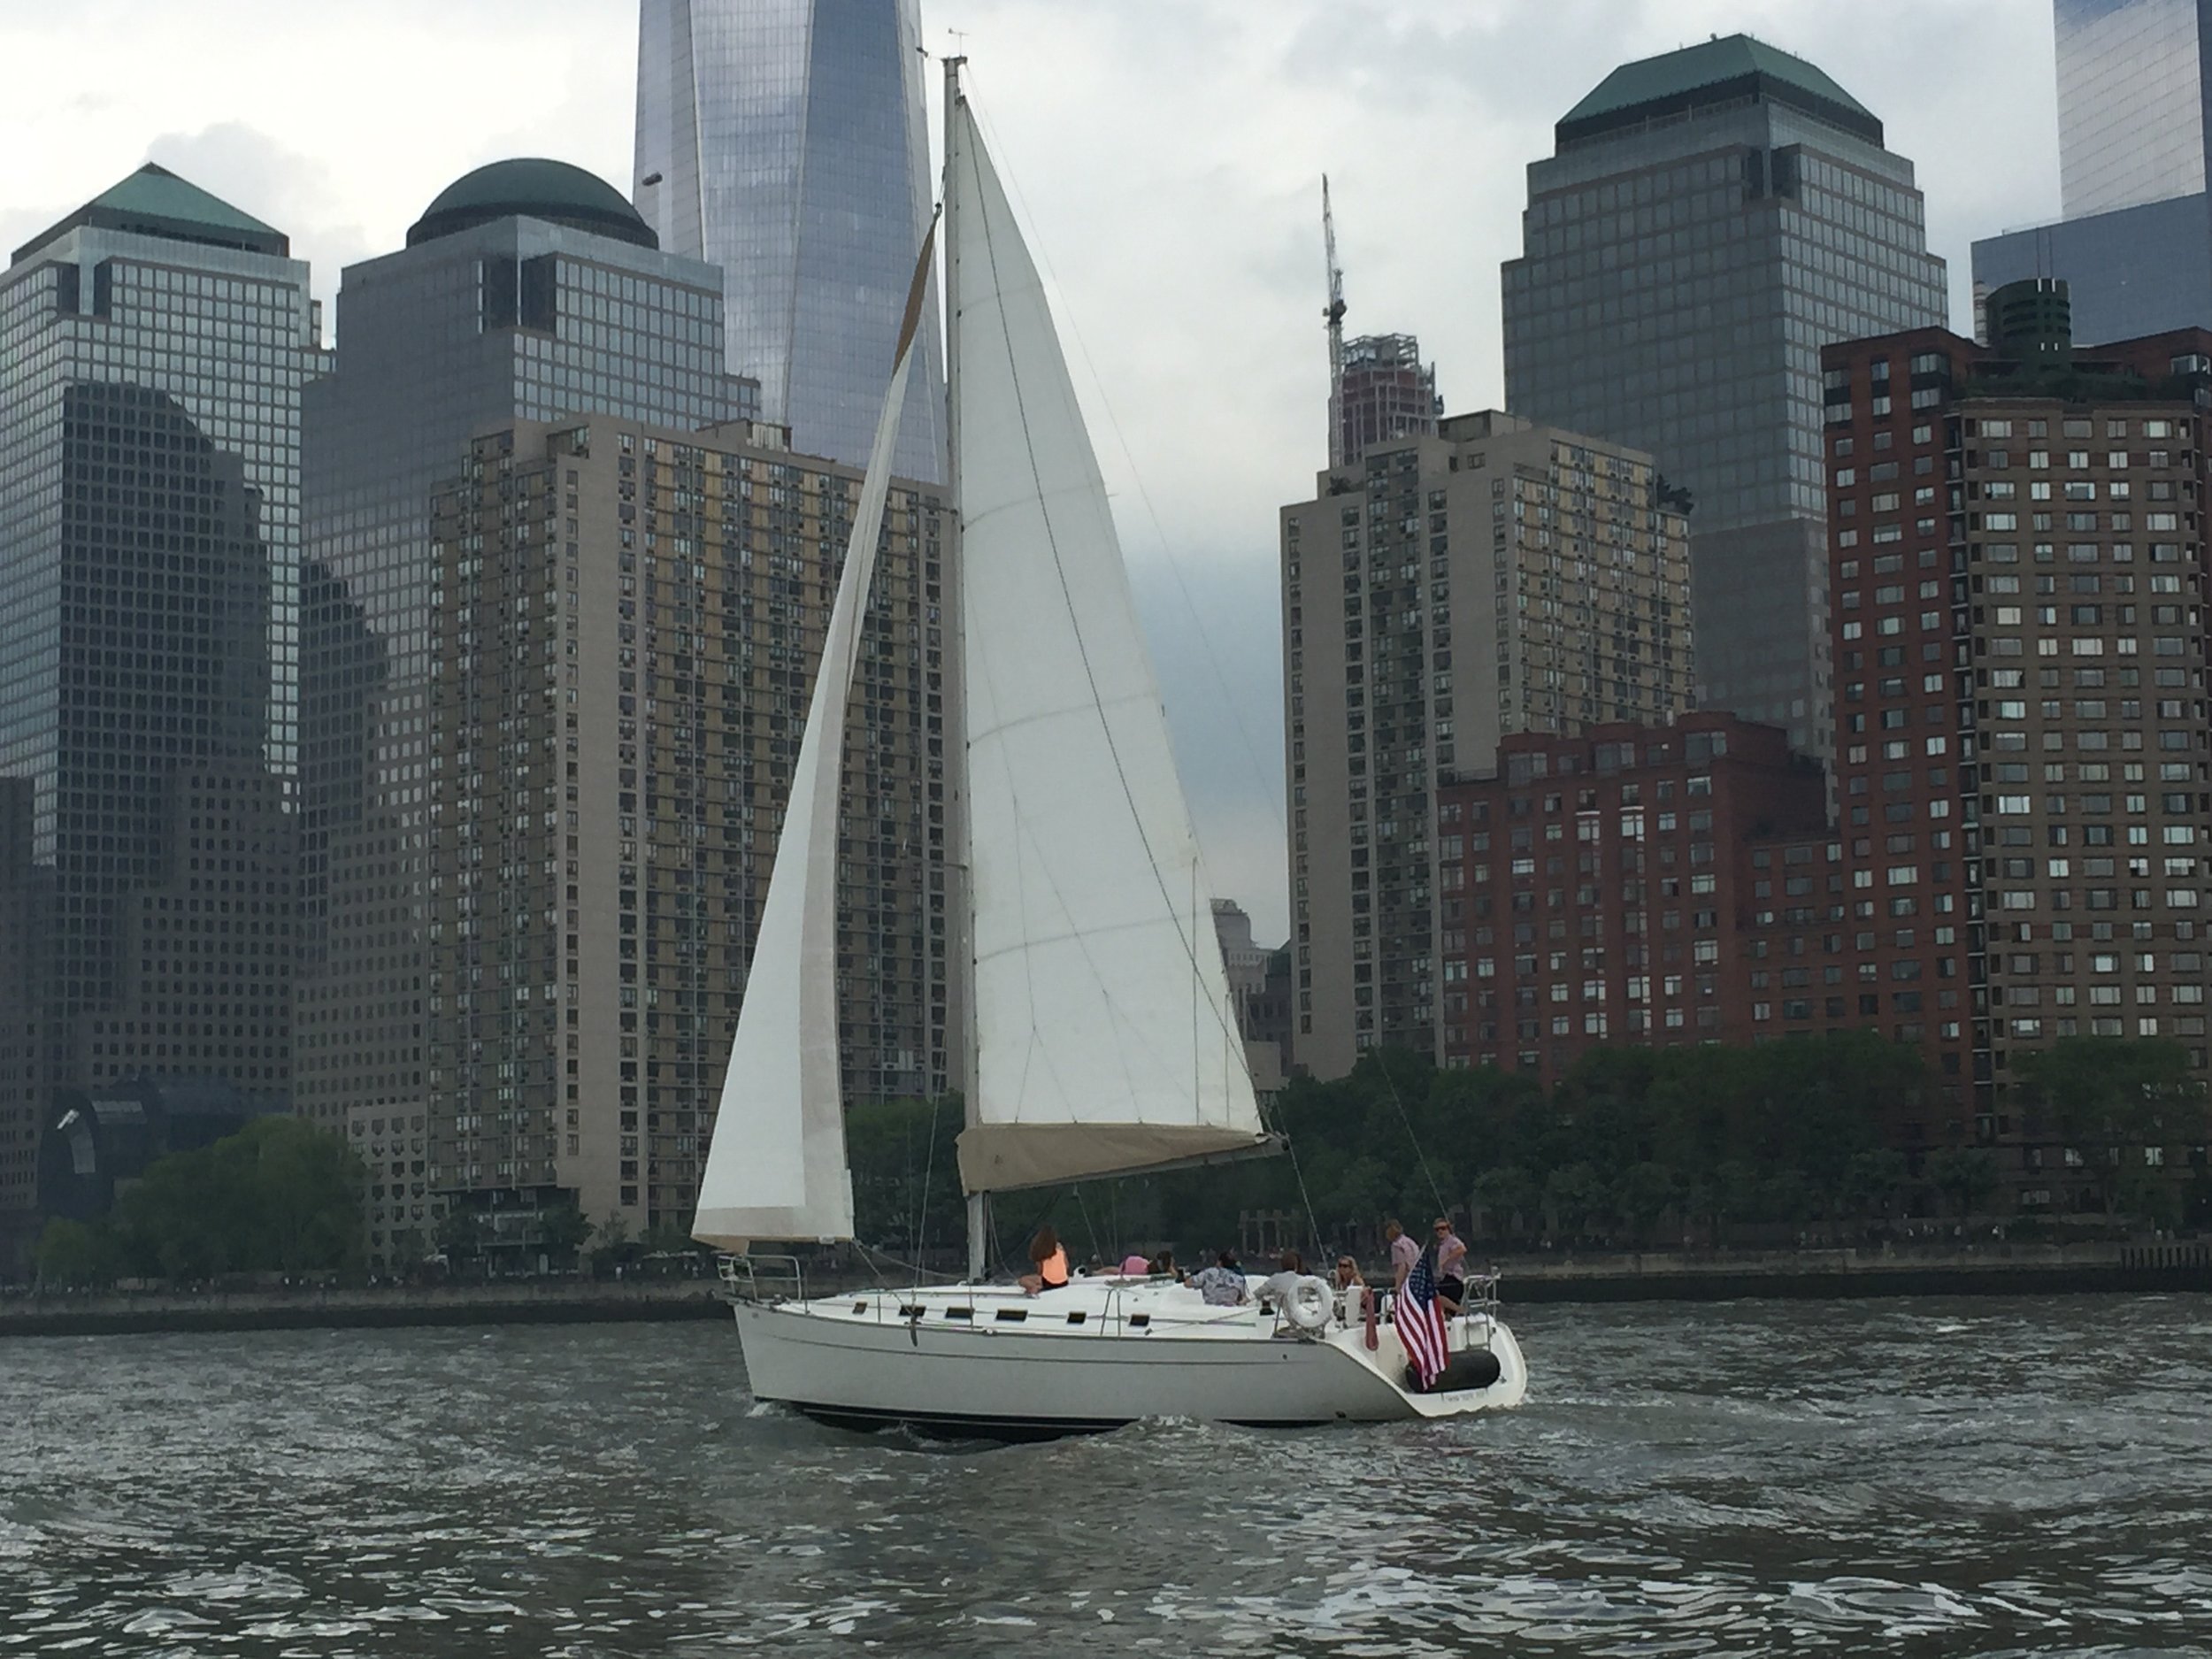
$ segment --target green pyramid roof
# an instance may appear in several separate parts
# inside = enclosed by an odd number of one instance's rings
[[[1878,144],[1883,142],[1880,120],[1816,65],[1746,35],[1735,34],[1617,67],[1557,123],[1555,135],[1560,148],[1613,131],[1740,97],[1769,101],[1798,109]]]
[[[288,257],[288,239],[281,233],[155,163],[150,162],[14,252],[18,262],[73,228],[87,226]]]

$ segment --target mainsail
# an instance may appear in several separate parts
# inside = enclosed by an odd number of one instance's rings
[[[1210,918],[1210,904],[1153,672],[1141,638],[1104,488],[1038,276],[964,98],[949,113],[947,173],[949,293],[957,296],[953,447],[959,510],[974,1025],[970,1124],[958,1143],[963,1182],[972,1194],[1125,1172],[1266,1148]]]
[[[843,1240],[852,1237],[853,1208],[843,1131],[835,973],[835,883],[841,763],[847,707],[873,572],[903,396],[931,260],[933,227],[917,266],[887,397],[879,418],[825,641],[727,1070],[692,1235],[703,1242],[742,1251],[752,1240]]]

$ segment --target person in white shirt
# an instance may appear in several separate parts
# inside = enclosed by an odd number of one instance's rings
[[[1279,1312],[1297,1281],[1305,1276],[1302,1255],[1294,1248],[1283,1252],[1279,1258],[1279,1271],[1264,1280],[1260,1294],[1262,1301]]]

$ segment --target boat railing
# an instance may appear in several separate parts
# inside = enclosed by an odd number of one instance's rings
[[[1501,1300],[1499,1288],[1501,1274],[1494,1270],[1486,1274],[1467,1274],[1464,1279],[1464,1291],[1461,1304],[1463,1317],[1481,1317],[1480,1346],[1486,1349],[1500,1317]]]
[[[1494,1270],[1484,1274],[1469,1273],[1463,1277],[1459,1318],[1479,1321],[1479,1347],[1488,1348],[1492,1333],[1501,1318],[1500,1272]],[[1384,1320],[1394,1323],[1397,1302],[1403,1292],[1391,1291],[1380,1294]]]
[[[719,1279],[733,1300],[757,1302],[804,1300],[803,1269],[797,1256],[789,1255],[724,1255],[716,1256]]]

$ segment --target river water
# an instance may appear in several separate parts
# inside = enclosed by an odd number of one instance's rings
[[[1510,1308],[1536,1379],[1522,1411],[1441,1425],[1266,1432],[1170,1422],[1042,1446],[935,1448],[818,1428],[749,1401],[733,1330],[716,1324],[0,1340],[0,1655],[344,1656],[824,1655],[1744,1655],[1778,1652],[2168,1655],[2212,1654],[2212,1297]]]

